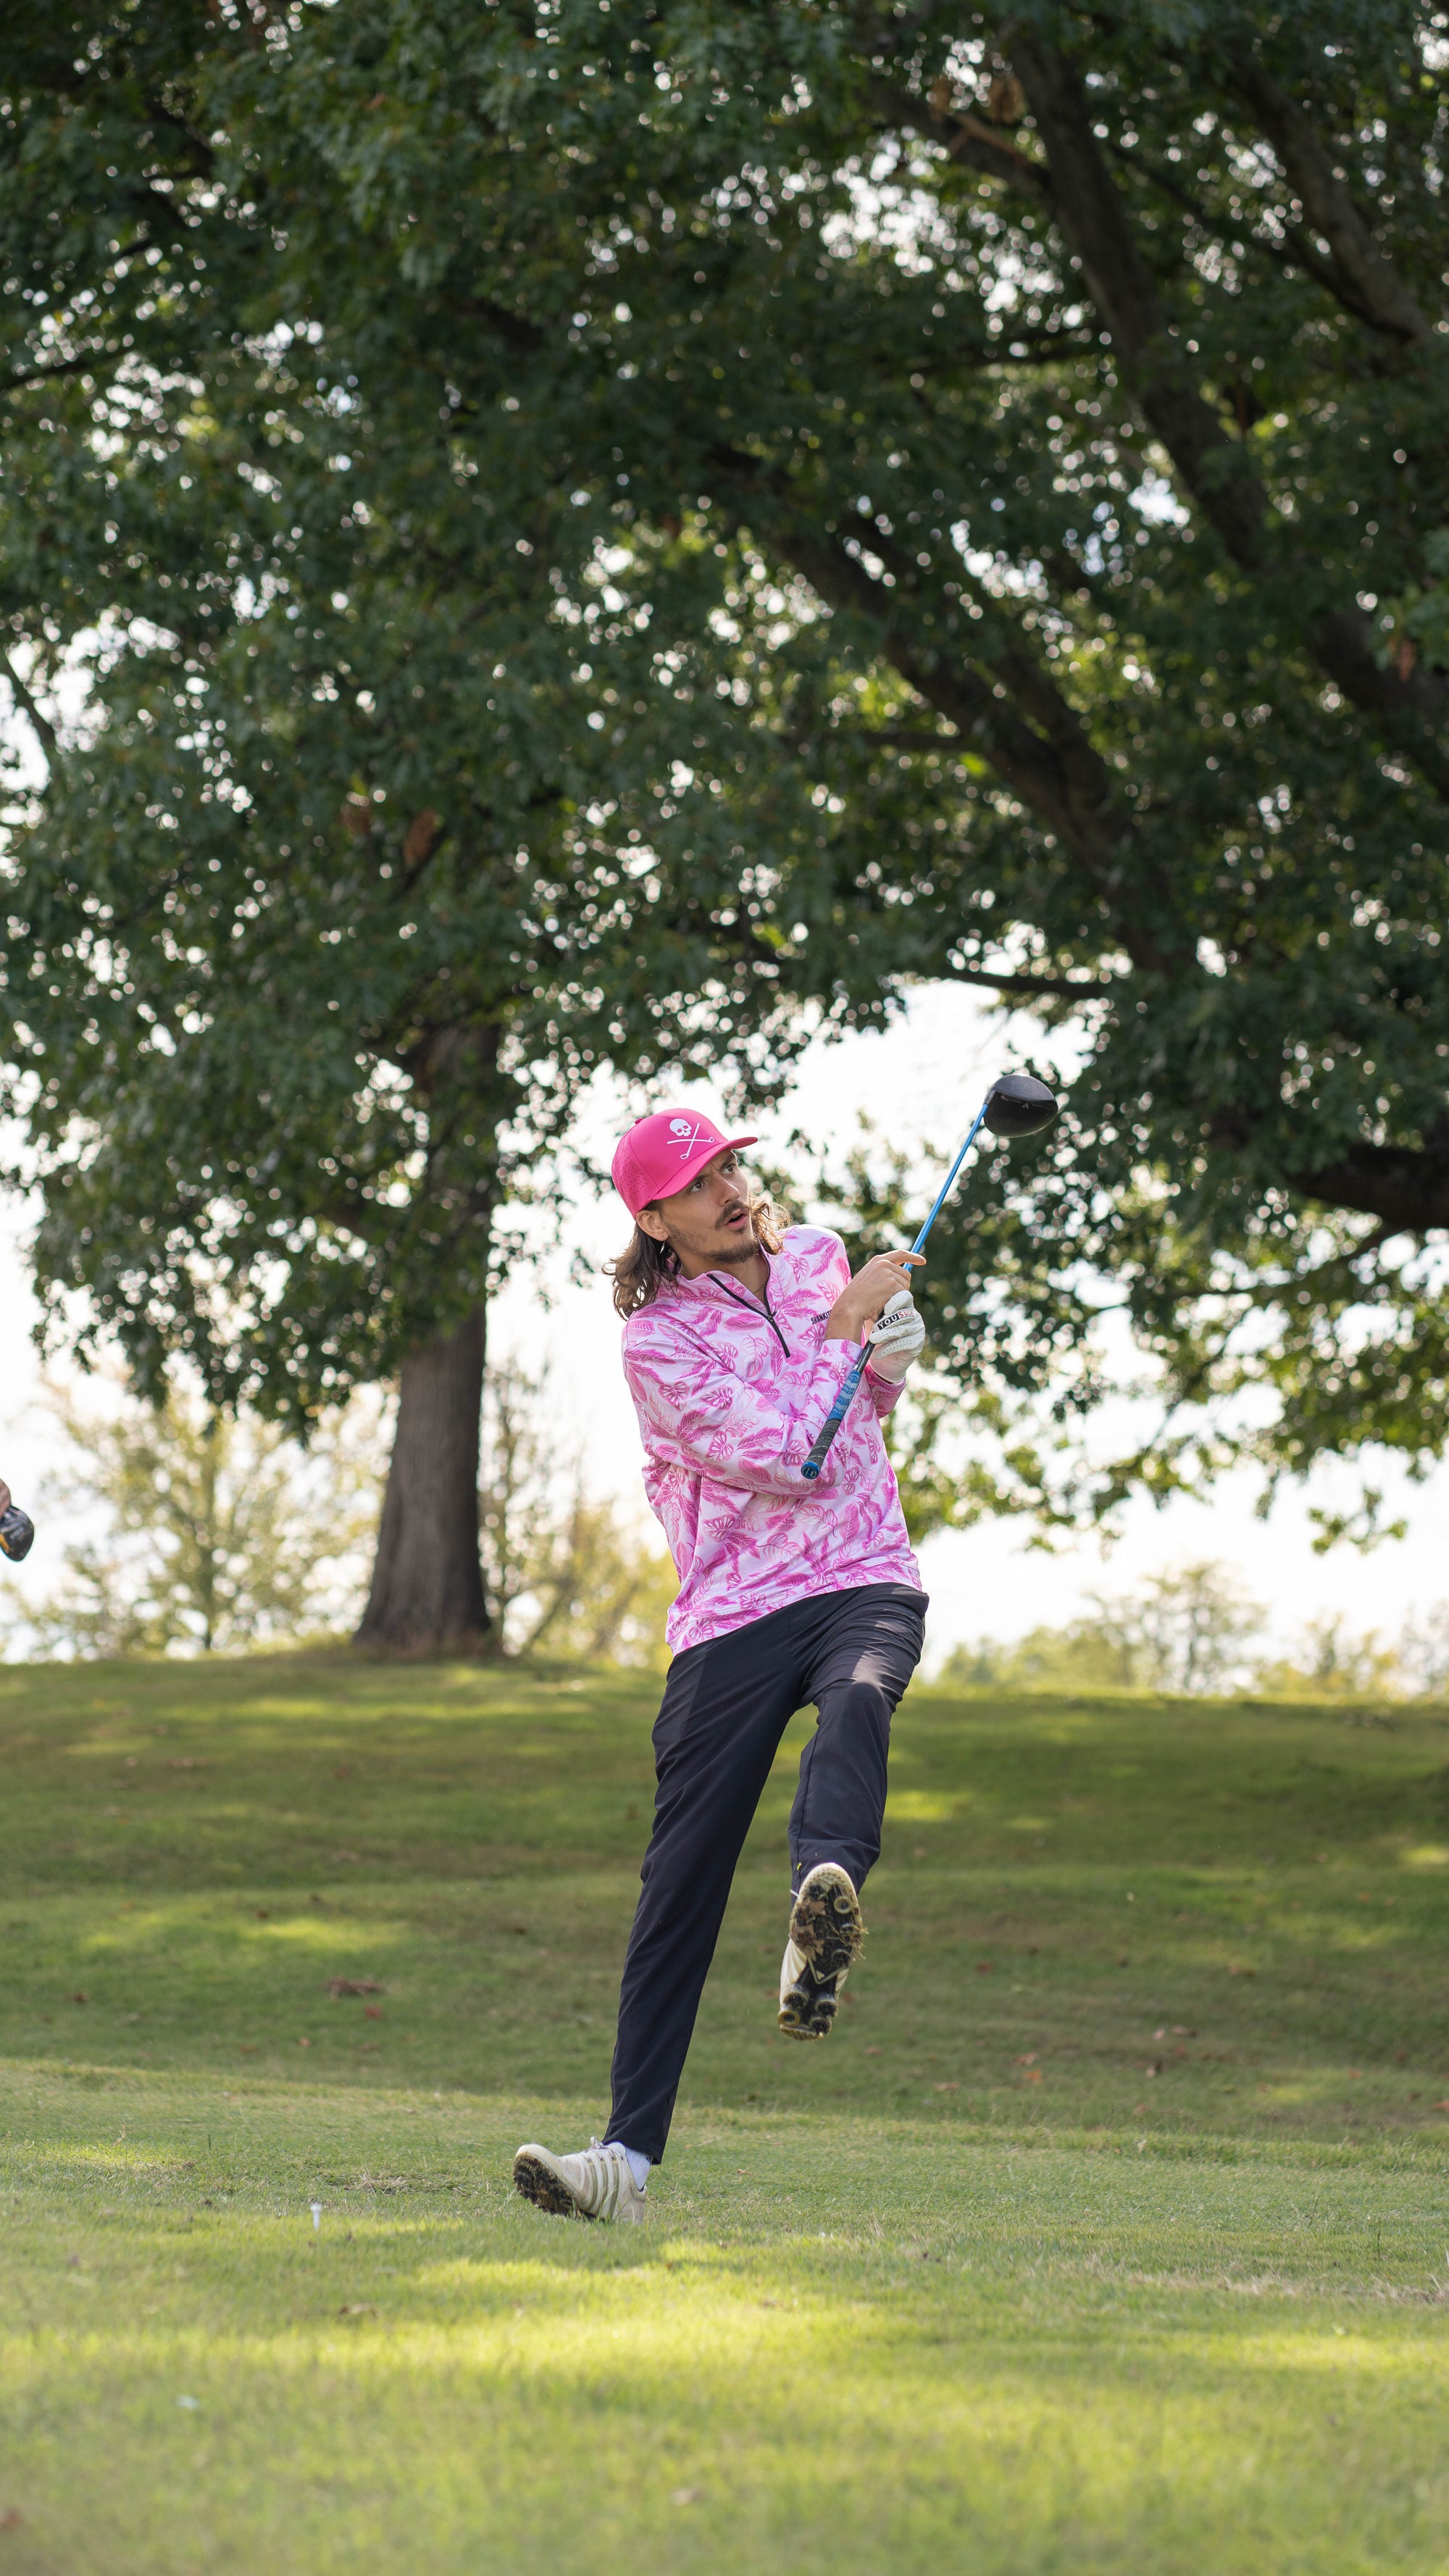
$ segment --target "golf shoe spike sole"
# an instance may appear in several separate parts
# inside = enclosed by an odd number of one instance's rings
[[[848,1874],[838,1865],[825,1863],[810,1872],[796,1895],[791,1915],[790,1934],[782,1966],[778,2025],[784,2035],[801,2040],[824,2039],[833,2027],[846,1974],[860,1954],[865,1937],[858,1897]]]

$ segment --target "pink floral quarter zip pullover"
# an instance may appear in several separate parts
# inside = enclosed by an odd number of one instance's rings
[[[624,1369],[645,1442],[645,1491],[667,1538],[681,1584],[666,1631],[676,1653],[766,1616],[796,1600],[886,1581],[923,1589],[880,1425],[901,1390],[868,1368],[817,1481],[803,1480],[802,1463],[860,1347],[824,1337],[828,1312],[851,1277],[843,1243],[830,1231],[788,1228],[761,1300],[723,1270],[667,1282],[653,1302],[628,1317],[623,1332]]]

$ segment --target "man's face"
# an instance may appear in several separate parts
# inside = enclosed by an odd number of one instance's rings
[[[759,1249],[749,1205],[749,1184],[736,1152],[726,1151],[716,1155],[684,1189],[661,1201],[656,1208],[642,1211],[637,1222],[659,1241],[667,1241],[683,1258],[711,1266],[748,1262],[757,1256]]]

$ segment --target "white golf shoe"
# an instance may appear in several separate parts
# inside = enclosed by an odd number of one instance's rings
[[[641,2222],[647,2214],[646,2194],[636,2183],[623,2150],[615,2145],[601,2146],[595,2138],[586,2151],[558,2157],[538,2144],[523,2145],[515,2155],[513,2173],[517,2190],[536,2207],[550,2214],[607,2222]]]
[[[778,2021],[782,2033],[801,2040],[825,2038],[832,2028],[848,1970],[861,1953],[865,1935],[858,1896],[847,1872],[837,1864],[821,1863],[808,1873],[794,1900],[781,1973]]]

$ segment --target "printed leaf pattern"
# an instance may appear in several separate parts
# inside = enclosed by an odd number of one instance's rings
[[[827,1313],[850,1278],[841,1238],[821,1228],[788,1228],[780,1254],[771,1257],[767,1306],[722,1272],[673,1282],[624,1326],[624,1367],[645,1443],[645,1491],[669,1543],[681,1585],[666,1631],[676,1653],[761,1618],[804,1596],[890,1581],[922,1588],[880,1426],[900,1390],[868,1371],[816,1482],[802,1479],[802,1463],[858,1351],[858,1345],[823,1338]]]

